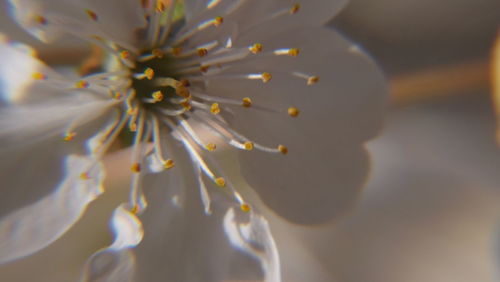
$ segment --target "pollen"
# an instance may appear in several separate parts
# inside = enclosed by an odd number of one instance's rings
[[[67,132],[64,137],[63,140],[68,142],[74,140],[74,139],[76,135],[76,133],[74,132]]]
[[[48,77],[44,74],[39,72],[35,72],[32,74],[32,78],[36,80],[46,80],[47,78]]]
[[[224,17],[218,16],[214,18],[213,22],[214,26],[218,27],[219,26],[223,23],[224,19],[222,18]]]
[[[290,10],[290,14],[297,14],[295,13],[299,12],[300,8],[301,8],[300,4],[297,3],[293,5]]]
[[[212,151],[211,152],[216,150],[217,146],[215,145],[217,144],[211,143],[207,144],[205,147],[208,151]]]
[[[98,20],[98,16],[97,15],[94,11],[87,9],[85,11],[89,18],[93,20],[93,21],[97,21]]]
[[[300,51],[299,49],[295,48],[290,48],[288,51],[288,55],[293,57],[297,57],[299,55]]]
[[[261,78],[264,83],[265,83],[269,82],[272,78],[272,75],[270,73],[266,72],[265,72],[261,74]]]
[[[155,102],[161,102],[164,98],[164,96],[162,92],[160,91],[156,91],[152,93],[152,98],[153,98]]]
[[[254,145],[253,142],[247,141],[244,144],[244,149],[248,151],[250,151],[254,149]]]
[[[46,18],[40,15],[36,15],[34,18],[35,22],[39,24],[40,25],[47,25],[48,22]]]
[[[200,48],[197,50],[198,56],[203,57],[207,55],[208,54],[208,50],[205,48]]]
[[[247,213],[251,211],[251,209],[250,205],[249,205],[245,203],[244,203],[240,205],[240,208],[242,211]]]
[[[217,186],[221,187],[225,187],[226,186],[226,182],[224,178],[223,177],[219,177],[214,180]]]
[[[80,177],[81,180],[89,180],[91,178],[88,172],[85,172],[81,173],[79,177]]]
[[[319,77],[317,76],[312,76],[310,77],[309,77],[307,81],[307,85],[312,85],[316,84],[319,80]]]
[[[248,97],[246,97],[242,99],[242,106],[246,108],[248,108],[252,106],[252,100]]]
[[[131,170],[134,173],[139,173],[141,170],[141,165],[138,163],[134,163],[133,165],[132,163]]]
[[[288,153],[288,149],[287,147],[283,145],[279,145],[278,148],[278,149],[280,152],[281,153],[285,155]]]
[[[258,53],[262,52],[263,48],[263,45],[259,43],[256,43],[250,47],[249,48],[250,52],[254,54],[258,54]]]
[[[218,103],[213,103],[211,106],[210,110],[212,114],[216,115],[220,113],[220,108]]]
[[[292,107],[288,108],[288,114],[292,117],[297,117],[299,115],[300,111],[295,107]]]
[[[81,81],[77,81],[75,84],[75,87],[80,89],[87,88],[89,87],[89,83],[88,82],[84,80],[79,80]]]
[[[154,74],[155,74],[153,69],[152,68],[148,68],[146,69],[145,69],[144,73],[145,77],[149,80],[152,80],[154,76]]]
[[[167,159],[163,164],[163,165],[165,169],[170,169],[174,167],[175,165],[174,161],[170,159]]]

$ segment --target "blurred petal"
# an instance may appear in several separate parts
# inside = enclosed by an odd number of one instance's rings
[[[301,223],[316,223],[328,220],[343,213],[353,205],[366,179],[369,165],[368,156],[364,148],[364,142],[375,136],[380,130],[386,98],[386,88],[383,76],[375,64],[336,32],[322,28],[298,28],[261,41],[267,50],[282,48],[297,48],[301,51],[297,57],[283,56],[268,56],[236,65],[224,71],[220,75],[269,72],[273,75],[272,80],[265,84],[259,81],[245,80],[210,80],[207,91],[213,95],[241,99],[252,96],[253,105],[271,108],[273,112],[252,108],[234,107],[232,122],[235,129],[253,141],[275,148],[281,143],[290,150],[286,156],[258,151],[240,151],[242,173],[267,205],[286,218]],[[307,85],[307,79],[293,76],[297,72],[320,77],[315,85]],[[292,118],[287,113],[287,108],[297,106],[300,113],[298,117]],[[321,43],[316,39],[321,37]]]
[[[87,0],[10,0],[12,7],[12,12],[19,23],[28,31],[35,36],[45,41],[49,41],[61,34],[66,33],[74,35],[88,37],[97,36],[112,40],[116,43],[132,47],[135,41],[135,36],[134,32],[139,28],[145,25],[145,20],[140,3],[142,1],[128,0],[113,0],[109,1]]]
[[[4,263],[33,253],[49,245],[63,234],[78,220],[88,204],[103,192],[101,186],[104,175],[100,164],[94,160],[79,156],[72,155],[67,158],[66,165],[66,175],[64,180],[53,193],[28,206],[15,211],[2,218],[0,222],[0,263]],[[81,177],[83,172],[86,177]]]
[[[108,247],[92,255],[87,262],[81,281],[95,282],[102,281],[125,281],[133,281],[135,270],[135,257],[133,253],[129,248],[134,247],[141,242],[144,234],[142,224],[136,216],[125,208],[125,205],[121,205],[114,211],[111,224],[115,236],[114,242]]]
[[[281,281],[280,262],[278,251],[269,227],[267,220],[263,217],[254,213],[250,214],[250,221],[246,223],[237,221],[234,209],[229,209],[226,214],[224,220],[224,225],[226,233],[233,246],[234,246],[251,255],[259,261],[265,275],[265,282],[277,282]]]

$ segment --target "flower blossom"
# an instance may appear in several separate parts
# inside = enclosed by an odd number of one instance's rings
[[[384,102],[384,79],[373,62],[340,34],[322,26],[345,5],[346,1],[231,0],[106,0],[11,0],[14,17],[28,32],[44,41],[51,41],[65,34],[81,38],[101,48],[108,55],[98,71],[77,76],[57,72],[37,59],[30,47],[3,39],[0,44],[1,74],[0,144],[3,204],[0,208],[0,264],[35,253],[55,241],[77,221],[90,203],[104,192],[105,171],[101,162],[112,145],[131,136],[130,163],[131,178],[128,201],[116,208],[110,221],[116,237],[112,244],[89,258],[83,278],[90,281],[158,281],[151,273],[157,272],[170,281],[222,281],[245,278],[281,281],[280,253],[265,214],[270,211],[291,222],[305,224],[325,223],[348,210],[356,199],[368,173],[368,156],[363,145],[379,131]],[[237,151],[241,173],[253,190],[243,189],[222,167],[216,151],[225,146]]]

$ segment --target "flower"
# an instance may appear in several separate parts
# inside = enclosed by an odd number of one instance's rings
[[[48,42],[63,34],[77,36],[102,48],[108,55],[101,71],[76,77],[58,73],[36,59],[29,47],[3,40],[0,46],[3,106],[0,112],[1,167],[4,193],[9,202],[0,209],[0,262],[8,262],[34,253],[56,240],[77,221],[89,203],[104,192],[102,159],[112,144],[131,135],[130,169],[132,174],[129,200],[116,209],[111,222],[116,235],[113,244],[93,255],[88,261],[84,280],[130,281],[136,271],[140,281],[154,281],[150,269],[158,269],[173,281],[219,281],[233,277],[233,269],[240,269],[238,275],[262,276],[267,281],[279,281],[282,275],[278,250],[265,214],[268,207],[280,216],[295,223],[308,224],[326,222],[349,209],[359,193],[368,172],[368,157],[363,145],[379,131],[385,96],[384,79],[375,65],[354,45],[335,32],[322,26],[347,1],[230,0],[152,1],[122,0],[96,1],[38,0],[11,0],[15,17],[31,34]],[[242,188],[219,165],[219,159],[213,152],[224,145],[238,150],[242,174],[256,193]]]

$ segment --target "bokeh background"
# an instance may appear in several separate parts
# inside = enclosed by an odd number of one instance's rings
[[[385,128],[379,137],[368,144],[372,157],[372,174],[358,206],[342,220],[315,229],[294,227],[301,244],[314,256],[319,258],[319,267],[332,271],[337,282],[443,282],[500,281],[500,157],[496,137],[497,120],[493,100],[494,82],[500,83],[500,72],[493,72],[493,55],[500,25],[500,0],[352,0],[349,6],[330,23],[372,55],[386,73],[390,87],[390,99]],[[97,249],[106,246],[111,240],[106,222],[124,191],[112,190],[91,205],[88,212],[77,226],[50,247],[28,258],[0,267],[0,281],[72,281],[77,277],[86,258]],[[0,20],[0,30],[11,37],[37,46],[41,57],[54,64],[64,63],[75,49],[68,48],[52,51],[28,36],[9,19],[7,8],[2,0]],[[121,158],[120,152],[108,157],[110,186],[126,181],[114,164]],[[65,42],[66,46],[79,46],[79,41]],[[83,54],[89,50],[77,49]]]

